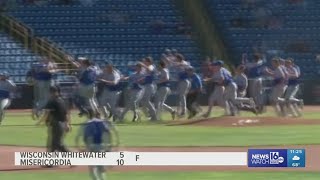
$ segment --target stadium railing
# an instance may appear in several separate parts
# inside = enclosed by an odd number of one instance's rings
[[[15,20],[13,17],[2,14],[1,15],[1,25],[5,31],[6,31],[12,36],[17,38],[21,41],[22,41],[25,48],[27,48],[29,47],[30,39],[31,35],[32,37],[32,30],[27,26]]]
[[[5,31],[7,31],[11,36],[16,38],[21,41],[26,49],[30,49],[35,53],[41,56],[45,56],[50,59],[54,61],[58,64],[59,69],[63,69],[67,73],[69,73],[69,69],[73,68],[72,62],[71,64],[68,58],[67,59],[68,54],[62,50],[59,46],[47,39],[36,37],[33,32],[32,29],[23,23],[10,16],[5,14],[1,14],[1,25]]]

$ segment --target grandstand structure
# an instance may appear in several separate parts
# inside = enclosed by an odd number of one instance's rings
[[[31,4],[25,5],[18,5],[15,9],[8,12],[7,15],[14,18],[28,27],[32,30],[33,36],[51,43],[66,54],[72,55],[75,58],[80,56],[84,56],[90,58],[98,64],[102,64],[106,61],[111,61],[122,71],[126,71],[127,67],[146,56],[152,56],[155,60],[159,60],[161,55],[166,48],[175,49],[184,54],[186,58],[195,64],[200,58],[199,50],[189,33],[183,32],[179,28],[186,28],[181,14],[175,7],[174,3],[170,0],[150,0],[146,1],[142,0],[95,0],[89,4],[76,1],[67,5],[58,4],[52,1],[40,5]]]
[[[1,72],[5,72],[9,74],[13,79],[12,78],[13,81],[18,83],[25,82],[25,76],[28,69],[30,69],[32,63],[40,59],[40,57],[36,55],[32,52],[24,47],[22,43],[17,42],[5,33],[0,33],[0,65],[1,63],[0,70]]]
[[[201,54],[198,46],[195,42],[196,37],[192,35],[189,25],[186,24],[181,11],[173,0],[93,0],[89,1],[73,0],[68,4],[63,4],[59,1],[52,0],[46,1],[33,1],[39,3],[26,3],[17,0],[15,7],[6,11],[2,17],[2,24],[5,29],[12,29],[15,25],[22,31],[8,34],[1,33],[1,55],[2,70],[7,70],[12,76],[15,82],[24,82],[25,74],[31,63],[38,60],[42,54],[59,62],[67,62],[66,55],[70,55],[75,58],[79,56],[85,56],[102,65],[105,61],[112,61],[121,71],[125,71],[138,60],[149,55],[158,60],[166,48],[173,48],[184,54],[194,66],[199,67],[199,61],[207,54]],[[311,0],[297,1],[273,1],[261,0],[257,1],[235,0],[204,0],[204,6],[211,16],[210,21],[215,24],[230,56],[232,57],[231,61],[236,64],[240,62],[242,53],[247,53],[249,58],[255,52],[263,53],[267,60],[274,56],[287,57],[293,57],[304,73],[304,78],[313,78],[320,74],[320,64],[315,60],[318,55],[319,37],[318,31],[319,27],[317,20],[319,3]],[[13,39],[18,34],[23,43],[18,42]]]
[[[291,57],[295,59],[296,64],[300,66],[304,78],[314,78],[320,75],[320,63],[316,60],[319,50],[320,43],[318,40],[320,36],[318,32],[320,28],[320,24],[318,20],[320,3],[312,0],[294,1],[277,1],[261,0],[257,1],[237,0],[205,0],[213,23],[219,26],[220,34],[223,38],[228,51],[235,63],[239,63],[243,53],[247,53],[249,56],[256,52],[264,54],[267,59],[277,56],[284,58]]]

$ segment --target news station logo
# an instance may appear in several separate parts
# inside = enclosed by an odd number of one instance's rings
[[[285,149],[249,149],[248,154],[248,166],[251,167],[287,167],[287,150]]]

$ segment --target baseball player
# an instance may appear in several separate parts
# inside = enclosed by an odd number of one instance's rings
[[[117,146],[119,145],[119,141],[118,134],[115,128],[110,121],[106,121],[102,119],[100,119],[98,114],[95,114],[93,110],[89,109],[88,112],[88,121],[85,122],[79,130],[78,134],[75,139],[76,145],[80,151],[99,152],[109,152],[113,146],[113,142],[115,141]],[[92,180],[105,180],[105,168],[102,166],[89,166],[89,170]],[[80,140],[81,138],[85,146],[85,150],[80,149]]]
[[[56,71],[56,65],[46,58],[43,58],[39,63],[35,64],[35,68],[34,66],[35,71],[34,76],[35,82],[34,87],[36,90],[37,94],[35,98],[35,99],[39,100],[35,103],[37,104],[35,115],[38,118],[42,110],[48,101],[49,97],[49,89],[52,84],[53,86],[53,75]]]
[[[190,82],[188,78],[188,75],[186,71],[187,68],[190,64],[184,58],[182,54],[178,54],[177,56],[176,54],[176,61],[169,61],[172,67],[172,69],[178,77],[176,77],[178,81],[177,87],[178,101],[178,109],[180,109],[180,113],[179,116],[182,117],[186,114],[186,109],[187,111],[186,104],[186,96],[190,88]]]
[[[244,72],[245,72],[245,67],[244,65],[240,65],[236,68],[235,75],[233,78],[235,83],[236,83],[237,87],[237,98],[246,98],[247,89],[248,85],[248,81],[247,77]],[[254,102],[254,101],[252,98],[248,98],[253,100],[247,102],[251,102],[249,104],[245,103],[240,103],[238,104],[238,108],[242,110],[247,110],[252,112],[256,114],[257,114],[257,110],[255,106],[253,106]]]
[[[247,70],[248,78],[250,79],[249,84],[249,96],[253,98],[258,109],[259,113],[262,113],[264,107],[263,94],[263,90],[262,77],[265,67],[260,54],[255,54],[253,57],[254,62],[252,63],[246,63],[245,65]]]
[[[303,104],[303,100],[301,99],[296,99],[295,97],[297,93],[299,90],[299,85],[300,71],[299,67],[293,64],[293,60],[292,58],[288,58],[285,63],[286,69],[287,69],[288,81],[288,86],[285,93],[285,98],[287,106],[293,115],[293,116],[298,117],[302,115],[301,113],[301,109]],[[297,106],[300,105],[300,107]]]
[[[7,74],[3,72],[1,73],[0,74],[0,126],[4,118],[5,113],[5,109],[9,107],[11,102],[10,94],[14,92],[16,88],[16,86],[13,82],[8,79],[9,78]]]
[[[215,65],[213,69],[215,71],[221,71],[223,76],[223,80],[222,82],[224,85],[225,86],[224,97],[226,103],[226,107],[228,111],[232,115],[236,115],[237,113],[237,106],[239,106],[241,104],[249,104],[253,107],[255,107],[254,102],[252,98],[243,98],[237,97],[237,90],[238,88],[232,77],[231,73],[226,69],[222,67],[224,65],[219,61],[214,64]]]
[[[95,82],[97,77],[97,73],[96,69],[92,66],[91,62],[87,59],[83,59],[80,63],[79,81],[79,85],[78,94],[82,100],[84,109],[93,109],[97,111],[98,111],[98,108],[97,103],[95,99],[96,89]]]
[[[205,82],[209,82],[211,81],[214,85],[213,92],[210,94],[208,102],[208,111],[202,116],[206,118],[210,116],[214,103],[215,103],[224,108],[225,112],[225,114],[228,114],[226,107],[226,103],[223,97],[224,95],[225,88],[223,84],[222,85],[223,79],[224,78],[222,72],[223,71],[219,71],[214,67],[218,64],[216,63],[219,62],[219,64],[223,65],[223,61],[219,60],[211,63],[210,68],[212,75],[210,78],[205,78],[204,80]]]
[[[154,106],[151,102],[151,98],[154,96],[156,89],[155,85],[154,84],[155,72],[155,68],[153,64],[153,61],[151,57],[146,57],[141,64],[145,70],[145,76],[142,83],[144,91],[141,101],[142,106],[143,106],[148,109],[148,111],[151,116],[151,121],[156,121],[157,119],[156,110]]]
[[[158,119],[160,119],[160,115],[163,109],[171,113],[172,119],[173,120],[174,120],[176,115],[176,111],[171,107],[166,104],[165,103],[166,99],[170,92],[170,81],[169,83],[170,75],[168,68],[167,70],[166,64],[164,61],[160,61],[159,66],[158,73],[157,77],[158,77],[156,82],[157,84],[157,91],[155,95],[155,104],[157,111],[157,115]]]
[[[35,120],[36,118],[37,106],[38,100],[39,102],[38,98],[38,94],[37,90],[39,89],[35,88],[35,67],[36,66],[32,65],[30,70],[27,71],[26,77],[26,81],[27,85],[32,86],[33,86],[33,98],[32,115],[32,119]]]
[[[120,93],[119,88],[119,82],[121,78],[119,71],[114,68],[111,62],[107,62],[103,71],[98,80],[104,84],[104,86],[103,91],[101,96],[100,105],[103,106],[103,111],[105,119],[107,117],[108,117],[106,110],[107,107],[110,111],[110,114],[116,114],[117,112],[117,104],[119,97]]]
[[[137,63],[135,67],[135,73],[131,74],[129,77],[122,78],[125,80],[129,80],[129,97],[128,102],[126,105],[126,106],[120,115],[120,121],[123,121],[125,114],[131,109],[134,113],[133,122],[137,121],[139,118],[138,112],[137,111],[138,105],[143,95],[144,91],[142,84],[144,79],[144,75],[142,71],[142,67],[141,63]]]
[[[273,104],[275,111],[278,115],[279,116],[285,116],[286,114],[285,110],[284,109],[285,99],[281,97],[283,96],[287,86],[286,83],[286,75],[283,68],[280,63],[280,59],[278,58],[273,58],[271,63],[274,69],[275,70],[272,70],[268,68],[267,67],[266,72],[268,75],[273,77],[273,83],[272,92],[270,98],[272,104]]]
[[[190,66],[187,70],[188,75],[190,79],[191,85],[191,87],[187,95],[187,107],[189,111],[189,115],[188,119],[190,119],[196,116],[198,112],[198,108],[195,106],[197,106],[196,101],[198,98],[202,91],[202,81],[199,75],[196,73],[194,68]]]

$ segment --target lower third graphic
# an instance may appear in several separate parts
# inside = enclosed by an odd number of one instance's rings
[[[248,154],[248,166],[251,167],[287,167],[287,150],[285,149],[249,149]]]

